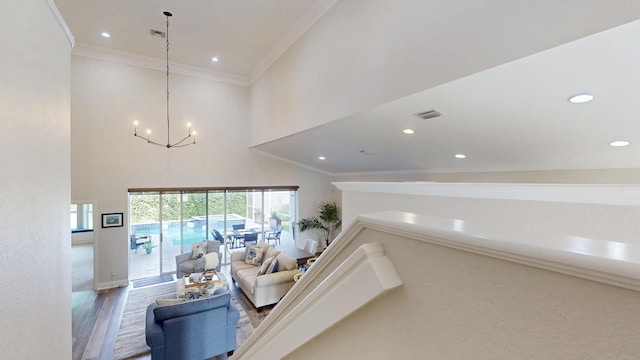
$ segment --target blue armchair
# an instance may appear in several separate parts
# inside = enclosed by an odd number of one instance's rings
[[[146,320],[146,342],[151,348],[151,360],[206,359],[233,351],[236,347],[236,327],[239,320],[239,313],[235,306],[231,303],[229,289],[222,288],[215,291],[213,295],[195,300],[181,302],[176,304],[157,306],[155,302],[147,307]]]

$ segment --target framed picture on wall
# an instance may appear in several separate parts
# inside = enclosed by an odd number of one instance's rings
[[[102,228],[117,227],[122,227],[123,225],[123,213],[109,213],[107,214],[102,214]]]

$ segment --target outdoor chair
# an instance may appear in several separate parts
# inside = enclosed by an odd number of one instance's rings
[[[234,231],[244,230],[245,228],[245,224],[243,223],[241,224],[232,224],[232,227]],[[236,236],[235,235],[234,240],[232,247],[239,247],[239,242],[244,239],[243,238],[242,236]]]
[[[279,245],[280,243],[280,238],[282,230],[282,225],[278,225],[272,232],[268,233],[268,234],[265,240],[268,244],[270,240],[273,240],[274,241],[274,245],[277,244]]]
[[[224,238],[220,232],[216,229],[212,229],[211,232],[214,238],[214,240],[216,240],[222,244],[224,243]]]
[[[233,230],[243,230],[245,228],[245,224],[244,223],[242,224],[233,224],[232,226]]]
[[[244,235],[244,244],[246,247],[248,243],[252,243],[257,244],[258,238],[258,233],[248,233]]]

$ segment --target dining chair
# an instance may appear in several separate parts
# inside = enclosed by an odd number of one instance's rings
[[[241,224],[232,224],[233,231],[234,230],[241,230],[245,228],[245,224],[243,223]]]
[[[245,224],[243,223],[241,224],[232,224],[233,231],[245,230]],[[234,242],[233,247],[240,247],[240,243],[243,239],[243,236],[234,236]]]
[[[258,233],[248,233],[244,235],[244,245],[247,246],[247,243],[252,243],[257,244],[258,238]]]
[[[316,250],[317,246],[317,241],[312,239],[306,239],[305,242],[304,248],[303,248],[307,253],[315,255]]]
[[[283,228],[282,225],[278,225],[273,231],[268,233],[266,239],[265,239],[268,244],[270,239],[274,241],[274,245],[276,244],[280,245],[280,239],[281,233]]]

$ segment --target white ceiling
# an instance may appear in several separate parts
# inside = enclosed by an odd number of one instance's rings
[[[332,173],[415,171],[448,172],[576,169],[640,168],[640,49],[637,44],[640,33],[640,20],[500,66],[472,75],[295,135],[258,146],[260,150]],[[595,95],[595,101],[583,104],[571,104],[566,99],[582,91]],[[414,113],[434,109],[442,113],[441,117],[425,120],[415,117]],[[628,140],[632,145],[615,149],[607,144],[613,140]],[[402,134],[403,128],[412,128],[417,132],[410,136]],[[466,159],[455,159],[454,154],[466,154]],[[317,159],[319,155],[327,157],[323,162]],[[323,138],[332,140],[322,145]]]
[[[284,49],[334,4],[336,0],[268,0],[250,1],[206,0],[53,0],[76,38],[75,51],[85,52],[89,51],[108,52],[122,56],[138,56],[165,59],[165,38],[151,36],[150,29],[166,32],[166,18],[162,13],[169,10],[173,15],[169,20],[170,62],[194,67],[212,74],[218,73],[243,77],[254,78]],[[108,39],[101,36],[102,31],[112,35]],[[210,61],[213,56],[220,58],[218,62]]]
[[[365,172],[376,173],[414,171],[446,172],[569,169],[639,168],[640,154],[640,81],[640,52],[637,45],[640,32],[640,22],[636,21],[469,76],[313,129],[260,145],[254,148],[283,159],[334,174]],[[76,38],[78,51],[102,50],[164,59],[164,41],[149,34],[150,28],[164,31],[165,21],[162,11],[169,10],[175,15],[170,19],[171,58],[173,62],[245,80],[247,85],[298,36],[331,6],[336,0],[270,0],[248,1],[154,0],[54,0]],[[595,96],[595,101],[575,106],[567,101],[568,96],[587,91]],[[422,120],[413,113],[434,109],[444,114],[439,118]],[[632,145],[622,148],[611,148],[608,143],[615,140],[628,140]],[[403,128],[412,128],[417,132],[410,136],[401,134]],[[110,40],[99,36],[102,31],[111,32]],[[211,56],[220,56],[221,62],[211,63]],[[464,159],[453,158],[458,152],[468,156]],[[317,160],[321,154],[326,160]]]

